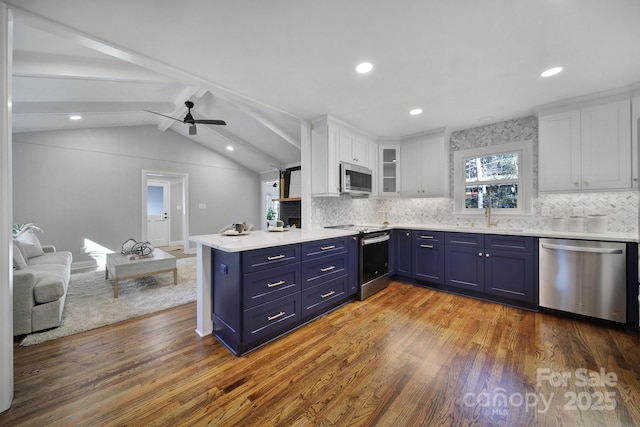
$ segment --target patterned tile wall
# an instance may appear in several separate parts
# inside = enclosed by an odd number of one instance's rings
[[[484,218],[462,219],[453,216],[453,200],[449,198],[352,199],[344,196],[337,198],[312,198],[312,227],[351,223],[381,223],[386,218],[392,223],[475,226],[484,226]],[[501,219],[500,226],[506,228],[551,229],[552,217],[566,217],[578,214],[585,215],[599,214],[607,216],[609,231],[617,232],[638,233],[639,221],[639,191],[619,191],[615,192],[540,194],[534,198],[534,217],[523,219]],[[534,194],[537,194],[537,182],[538,124],[536,116],[522,118],[455,132],[451,136],[451,161],[453,161],[453,152],[459,150],[526,140],[533,140],[534,163]],[[542,217],[541,212],[543,207],[549,208],[551,217]],[[450,180],[453,184],[453,175]]]

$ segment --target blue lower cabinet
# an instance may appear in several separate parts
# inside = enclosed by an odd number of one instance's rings
[[[448,245],[445,251],[445,281],[446,285],[464,289],[468,289],[484,292],[484,270],[485,264],[483,248]]]
[[[244,323],[243,328],[243,335],[242,339],[243,343],[254,343],[275,337],[299,323],[301,319],[301,308],[300,293],[296,293],[291,295],[280,298],[244,311],[243,319]]]
[[[412,266],[412,277],[417,280],[427,281],[436,284],[443,284],[445,275],[445,246],[437,243],[415,242],[413,246],[412,254],[413,256],[411,264]]]
[[[350,296],[356,294],[359,286],[360,281],[359,254],[359,240],[356,236],[352,236],[348,238],[348,256],[349,262],[347,270],[348,270],[348,283],[347,294]]]
[[[343,303],[349,288],[349,275],[345,275],[335,278],[329,281],[302,291],[302,302],[303,318],[313,317],[331,308],[337,304]]]
[[[400,229],[398,230],[394,230],[394,238],[392,252],[394,253],[395,265],[394,271],[397,276],[411,277],[412,273],[412,230]]]
[[[314,286],[325,282],[335,277],[345,275],[348,273],[349,259],[347,252],[343,252],[339,254],[315,259],[308,261],[302,262],[302,279],[303,287],[306,288]]]
[[[506,298],[529,302],[533,302],[537,301],[537,270],[531,253],[522,253],[509,251],[495,250],[491,250],[485,260],[485,273],[486,279],[485,292],[491,294]]]
[[[300,264],[287,265],[244,275],[243,294],[243,305],[245,309],[253,307],[286,295],[301,291],[301,271]]]

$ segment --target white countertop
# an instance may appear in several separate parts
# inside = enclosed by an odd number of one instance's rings
[[[483,227],[467,227],[437,224],[433,225],[425,224],[390,224],[388,227],[392,229],[407,229],[437,231],[447,231],[471,233],[494,234],[512,235],[566,239],[591,240],[606,241],[629,242],[636,243],[640,241],[639,236],[635,233],[622,233],[610,232],[601,234],[597,233],[558,231],[534,229],[512,229],[496,227],[489,228]]]
[[[229,236],[217,234],[190,236],[189,240],[209,247],[227,252],[237,252],[256,249],[321,240],[330,238],[347,236],[358,234],[354,231],[343,230],[335,229],[292,229],[292,230],[281,232],[271,232],[264,230],[253,231],[248,234],[243,235]]]

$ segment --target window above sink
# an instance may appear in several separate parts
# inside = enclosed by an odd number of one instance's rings
[[[533,154],[532,141],[528,140],[519,142],[490,146],[454,152],[454,214],[459,215],[477,216],[484,215],[485,208],[490,207],[496,216],[519,216],[532,214],[533,182],[532,176],[533,172],[532,160]]]

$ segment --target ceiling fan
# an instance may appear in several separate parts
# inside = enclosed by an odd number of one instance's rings
[[[222,120],[208,119],[194,119],[191,113],[191,108],[194,108],[194,103],[190,101],[186,101],[185,106],[189,109],[184,119],[180,119],[176,118],[152,111],[148,110],[143,110],[145,111],[184,123],[190,125],[189,130],[189,135],[196,135],[197,133],[196,124],[221,125],[226,125],[226,122]]]

